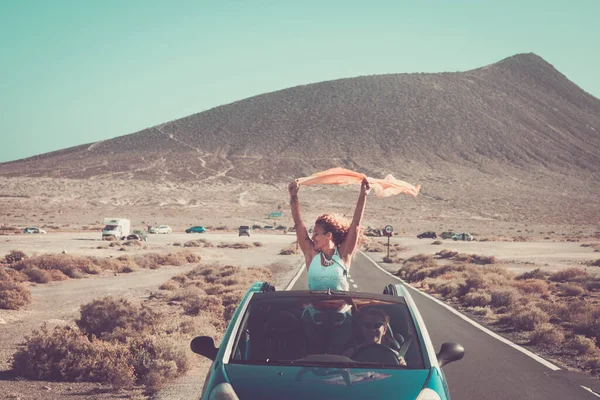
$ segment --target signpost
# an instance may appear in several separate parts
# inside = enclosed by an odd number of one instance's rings
[[[269,212],[268,216],[269,220],[271,218],[281,218],[283,216],[283,212]]]
[[[391,225],[386,225],[384,228],[384,234],[388,237],[387,248],[387,257],[389,260],[390,254],[390,237],[392,236],[393,228]]]

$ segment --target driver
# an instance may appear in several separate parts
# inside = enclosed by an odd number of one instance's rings
[[[390,317],[380,309],[372,308],[368,308],[366,309],[360,309],[355,315],[355,321],[358,321],[362,342],[356,346],[350,348],[343,352],[342,355],[351,358],[361,347],[372,344],[378,344],[390,347],[391,338],[387,334],[390,321]],[[403,367],[407,365],[404,357],[398,355],[399,364]]]

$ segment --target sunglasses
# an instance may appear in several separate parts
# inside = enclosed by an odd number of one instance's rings
[[[373,329],[377,330],[386,325],[385,323],[379,322],[376,322],[372,323],[363,323],[361,324],[364,328],[369,329]]]

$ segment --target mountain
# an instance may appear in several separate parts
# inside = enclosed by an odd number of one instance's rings
[[[356,77],[295,87],[242,100],[114,139],[70,148],[0,165],[0,176],[42,176],[71,178],[112,177],[185,181],[219,176],[223,179],[280,180],[338,165],[374,172],[382,169],[403,170],[406,165],[429,166],[448,164],[487,169],[496,165],[502,171],[505,164],[519,168],[538,168],[569,173],[574,170],[597,173],[600,169],[600,101],[579,88],[538,55],[520,54],[488,66],[466,72],[425,74],[397,74]]]
[[[496,208],[504,205],[505,213],[526,216],[533,212],[542,219],[560,212],[564,220],[571,218],[598,221],[600,157],[600,100],[585,92],[536,54],[518,54],[493,64],[465,72],[374,75],[342,79],[294,87],[249,98],[113,139],[74,147],[0,165],[0,177],[39,177],[100,180],[111,179],[157,182],[223,184],[279,184],[335,165],[365,172],[370,176],[382,177],[389,173],[415,184],[423,184],[423,196],[451,207]],[[582,206],[589,207],[588,213],[577,214]]]

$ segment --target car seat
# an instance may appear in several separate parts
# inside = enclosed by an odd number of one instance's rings
[[[288,311],[280,311],[269,317],[265,325],[263,338],[264,344],[265,359],[278,360],[292,360],[300,358],[306,355],[306,340],[303,333],[302,323],[295,315]]]

